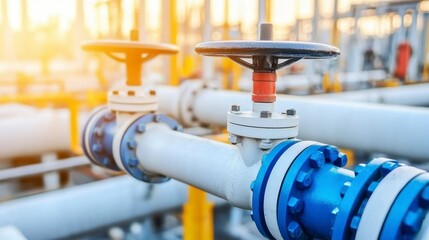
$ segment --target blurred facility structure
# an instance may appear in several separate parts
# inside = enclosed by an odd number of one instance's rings
[[[103,239],[122,240],[155,239],[429,239],[429,111],[429,1],[347,0],[76,0],[0,0],[0,239]]]

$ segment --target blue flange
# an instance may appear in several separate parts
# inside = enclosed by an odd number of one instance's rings
[[[424,173],[411,180],[400,193],[393,204],[386,219],[381,232],[380,236],[380,240],[413,239],[420,228],[421,225],[429,207],[429,173]]]
[[[156,174],[152,174],[145,171],[138,167],[139,163],[136,153],[136,149],[138,144],[135,139],[137,134],[143,134],[145,131],[146,125],[150,123],[157,122],[165,124],[173,130],[178,131],[182,131],[182,127],[174,120],[166,115],[160,114],[147,114],[137,119],[131,124],[129,126],[122,137],[120,145],[120,158],[125,169],[130,175],[139,180],[150,183],[159,183],[164,182],[169,180],[170,178],[162,175]]]
[[[399,166],[396,161],[389,159],[378,159],[370,162],[366,165],[360,165],[356,168],[355,172],[357,175],[349,185],[337,212],[332,235],[332,240],[341,240],[352,239],[356,230],[360,220],[359,216],[363,211],[368,198],[377,185],[377,183],[383,179],[390,171]]]
[[[116,125],[116,116],[105,106],[96,109],[91,113],[91,117],[86,123],[84,130],[84,134],[82,134],[82,148],[85,155],[89,158],[91,162],[102,167],[105,167],[111,170],[120,171],[120,169],[114,160],[112,152],[112,147],[114,132]]]
[[[304,191],[312,185],[312,173],[321,166],[313,166],[309,160],[312,154],[318,151],[323,152],[328,146],[324,145],[314,144],[303,151],[299,154],[289,169],[280,189],[278,206],[277,207],[277,220],[280,232],[284,239],[304,239],[308,238],[298,220],[298,216],[305,207],[305,201],[301,201],[302,191]],[[289,211],[289,206],[291,201],[299,201],[303,203],[303,206],[301,207],[299,212]],[[337,155],[328,153],[324,154],[324,155],[336,160],[338,156],[338,149],[337,151]]]
[[[274,239],[267,227],[264,216],[264,198],[266,186],[270,175],[273,168],[282,154],[291,146],[298,142],[298,140],[288,140],[277,145],[268,153],[263,156],[261,168],[258,172],[256,179],[252,183],[251,188],[253,192],[252,199],[252,218],[256,225],[260,233],[265,237],[270,239]]]

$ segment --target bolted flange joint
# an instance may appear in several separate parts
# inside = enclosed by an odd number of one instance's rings
[[[120,169],[114,160],[112,152],[112,145],[114,133],[116,125],[116,117],[105,105],[94,110],[90,118],[87,122],[84,129],[84,133],[82,136],[82,147],[85,154],[91,162],[99,166],[107,168],[115,171],[119,171]]]
[[[166,115],[160,114],[147,114],[138,118],[131,123],[126,130],[123,135],[120,141],[119,148],[119,157],[123,167],[125,171],[138,180],[150,183],[161,183],[169,180],[170,178],[162,175],[145,171],[139,162],[136,152],[138,145],[136,138],[139,135],[144,134],[147,124],[155,122],[165,124],[173,130],[178,131],[182,131],[182,127],[174,120]]]

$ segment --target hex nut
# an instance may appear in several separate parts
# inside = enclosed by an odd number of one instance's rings
[[[263,118],[271,118],[272,117],[272,113],[269,111],[261,111],[260,113],[260,117]]]
[[[272,141],[268,139],[262,139],[264,140],[260,140],[259,147],[260,149],[265,150],[271,149],[273,146],[273,141]]]
[[[238,105],[232,105],[231,108],[232,113],[233,112],[237,112],[240,111],[240,106]]]
[[[287,109],[286,111],[286,115],[289,116],[295,116],[296,114],[296,110],[294,109]]]
[[[288,202],[288,211],[292,214],[297,214],[301,212],[304,208],[304,204],[303,201],[295,197],[291,197]]]
[[[298,188],[300,188],[302,189],[310,187],[312,183],[312,179],[310,174],[306,172],[302,171],[300,171],[297,176],[295,181],[296,181]]]
[[[234,145],[239,143],[240,141],[240,137],[234,134],[229,134],[228,139],[230,143]]]
[[[294,221],[291,221],[287,227],[287,229],[289,237],[294,238],[300,238],[302,236],[303,232],[302,228],[301,228],[300,224]]]
[[[315,151],[310,157],[309,162],[310,160],[310,166],[314,168],[319,168],[323,166],[325,162],[325,158],[323,153],[320,151]]]

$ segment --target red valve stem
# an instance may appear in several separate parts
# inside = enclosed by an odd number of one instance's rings
[[[252,75],[253,83],[253,88],[252,101],[256,102],[265,103],[271,103],[276,101],[276,72],[253,72],[253,77]]]

